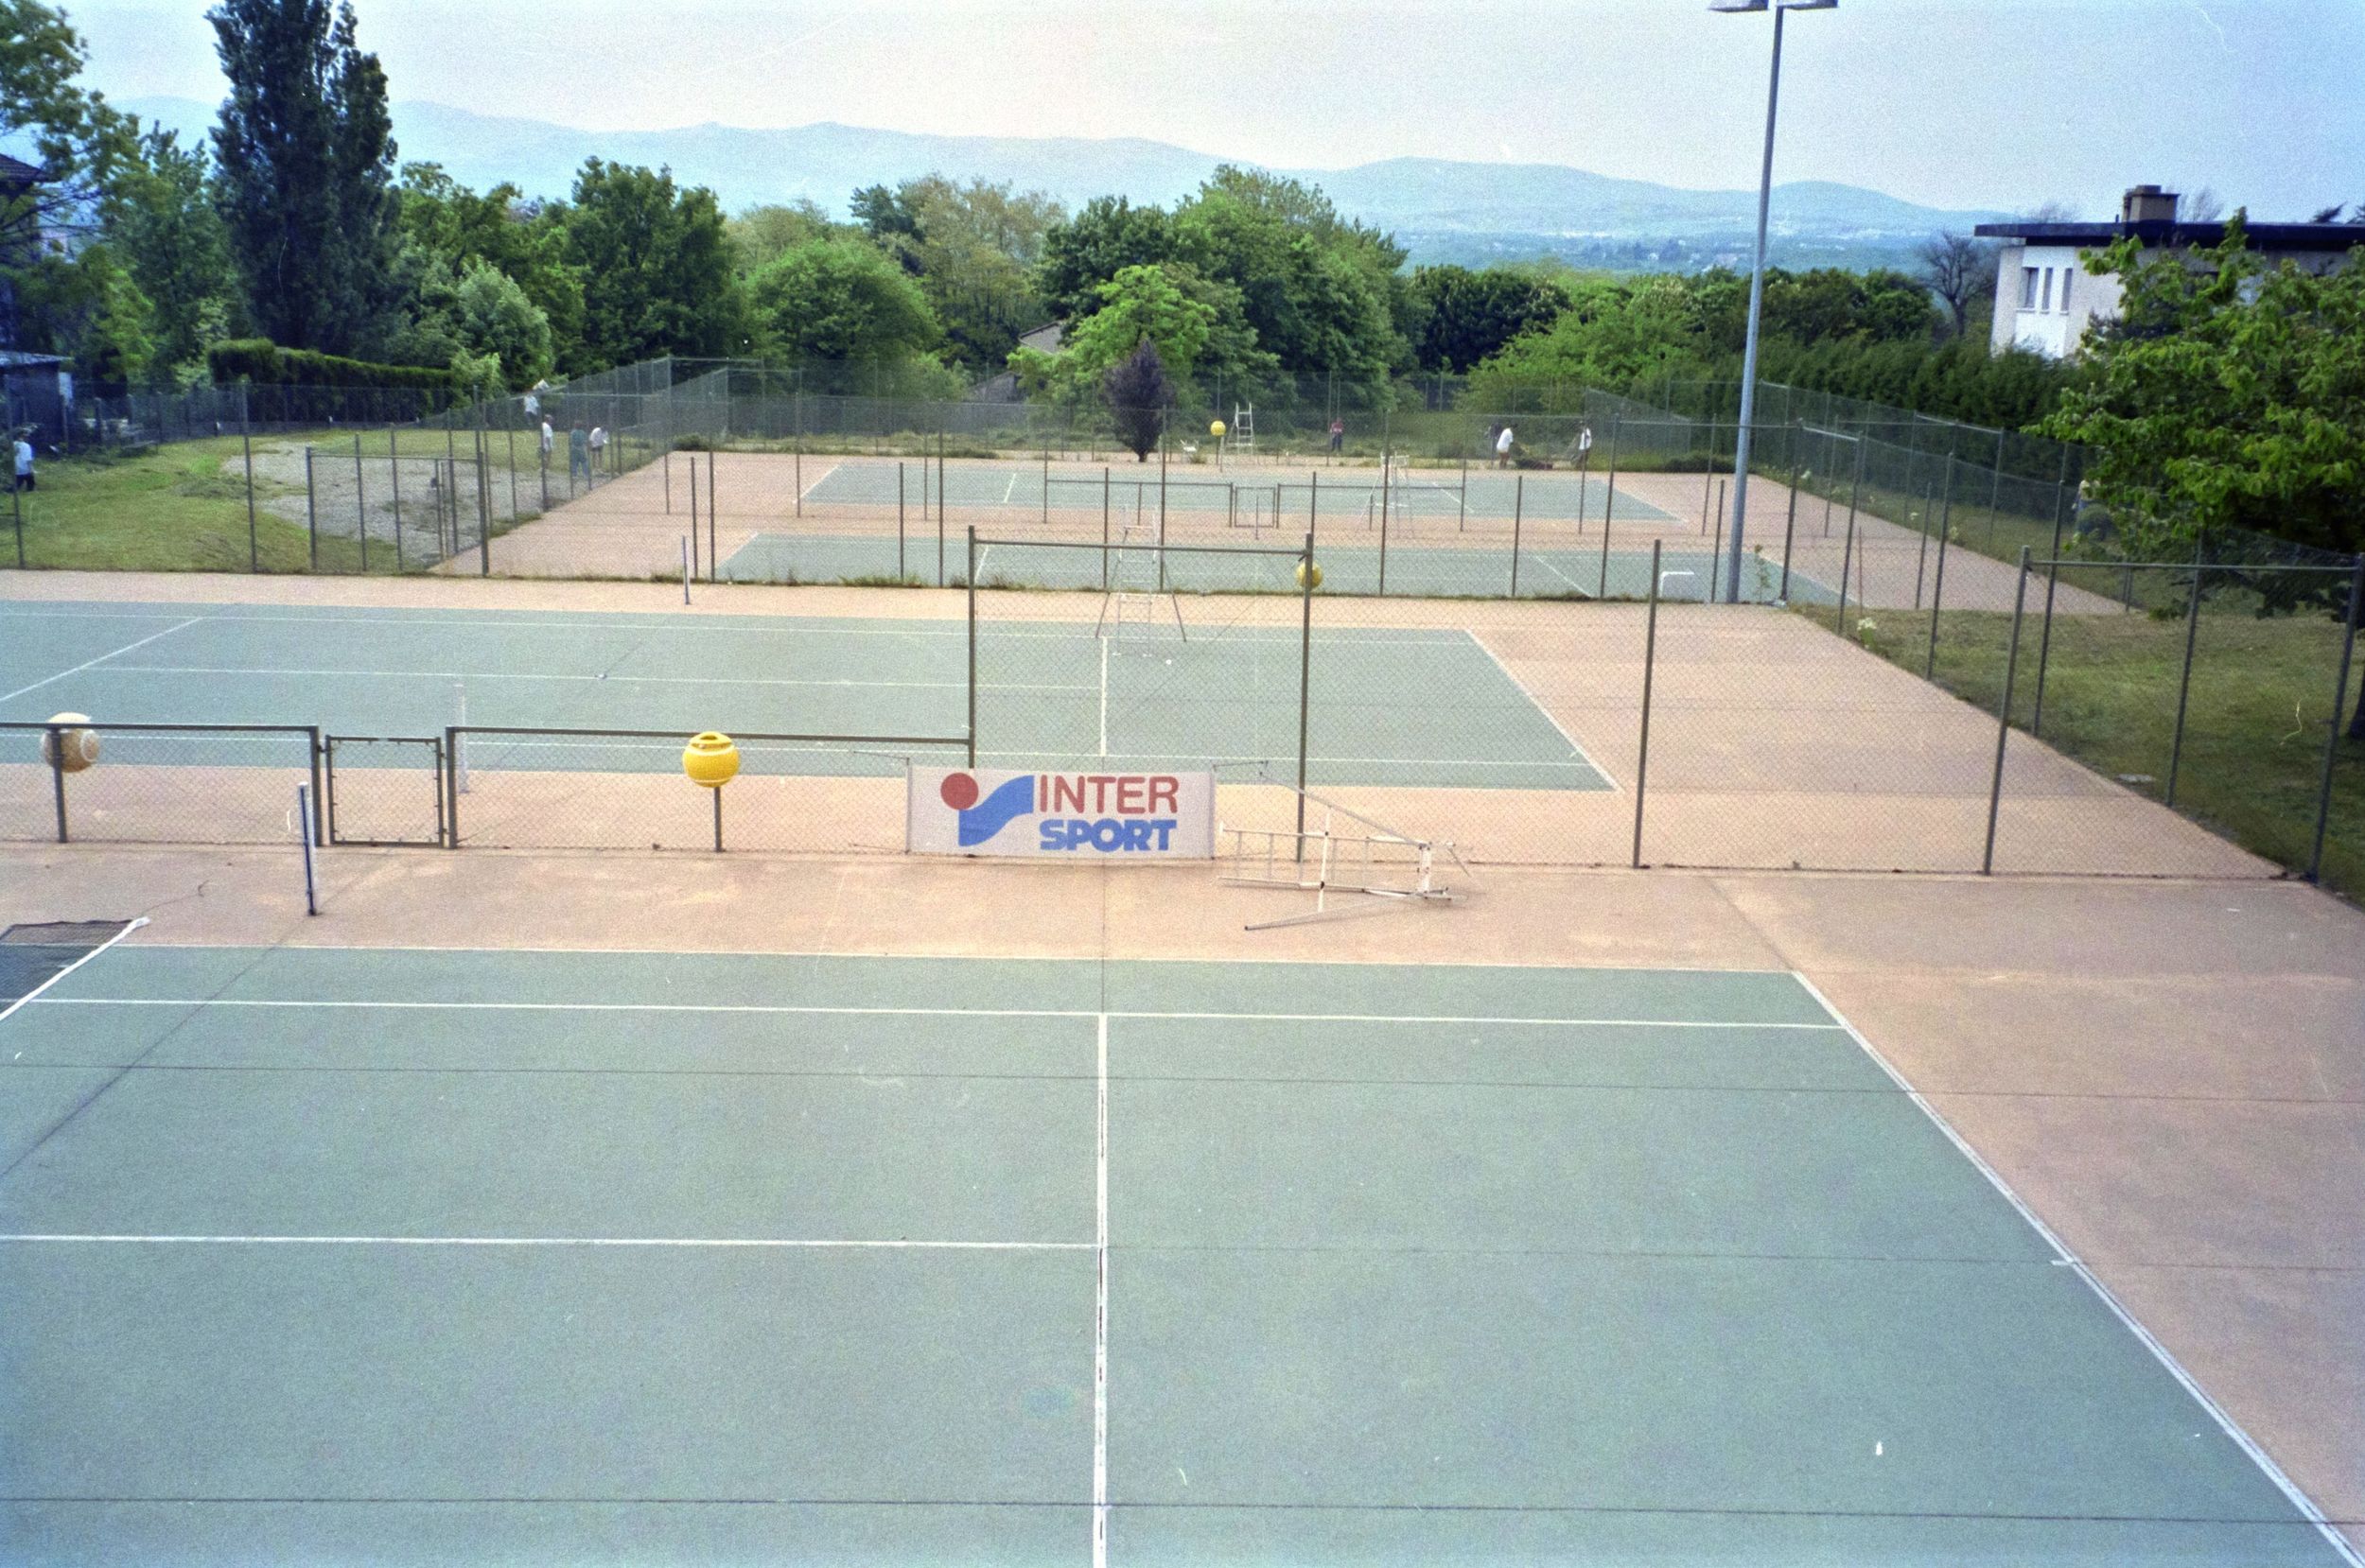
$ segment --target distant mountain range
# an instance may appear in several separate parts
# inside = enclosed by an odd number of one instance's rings
[[[670,167],[678,181],[712,187],[727,210],[806,198],[842,217],[854,188],[932,173],[990,179],[1048,193],[1072,207],[1106,193],[1165,205],[1188,194],[1224,159],[1163,143],[1138,139],[1009,138],[927,135],[824,123],[784,130],[751,130],[710,124],[653,131],[592,131],[525,118],[491,116],[430,102],[401,102],[392,110],[401,159],[432,161],[477,189],[508,180],[534,196],[564,196],[586,157]],[[1320,184],[1343,213],[1395,233],[1419,261],[1522,259],[1550,253],[1585,266],[1690,267],[1744,259],[1755,218],[1755,191],[1699,191],[1595,174],[1575,167],[1396,158],[1339,169],[1278,170]],[[1890,262],[1940,228],[1964,230],[2005,214],[1931,209],[1860,186],[1807,181],[1776,186],[1772,209],[1776,258],[1800,264]],[[125,99],[118,107],[198,139],[214,124],[217,106],[177,96]]]

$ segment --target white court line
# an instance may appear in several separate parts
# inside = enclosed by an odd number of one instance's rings
[[[117,665],[109,668],[120,671],[146,673],[281,676],[312,679],[332,677],[573,682],[614,685],[630,684],[686,685],[711,688],[719,687],[845,688],[965,690],[965,681],[919,681],[811,680],[761,677],[721,676],[703,678],[580,674],[522,673],[511,671],[300,669],[273,667],[202,667]],[[1079,689],[1083,688],[1005,686],[1002,689]]]
[[[1010,503],[1014,495],[1015,484],[1018,474],[1018,470],[1013,470],[1006,486],[1006,493],[1002,504],[1006,506]]]
[[[1577,758],[1613,791],[1620,788],[1608,771],[1591,757],[1561,722],[1511,671],[1503,660],[1473,631],[1467,633],[1470,639],[1524,698],[1547,720],[1568,745]]]
[[[2174,1356],[2117,1298],[2084,1262],[2047,1226],[2002,1176],[1860,1031],[1856,1029],[1804,974],[1794,969],[1793,977],[1931,1122],[2055,1253],[2058,1264],[2071,1269],[2250,1459],[2352,1568],[2365,1568],[2365,1559],[2308,1497],[2200,1385]]]
[[[1845,1029],[1840,1023],[1515,1016],[1439,1016],[1394,1013],[1277,1013],[1225,1011],[953,1008],[698,1003],[594,1002],[238,998],[114,998],[41,997],[41,1005],[157,1007],[204,1006],[279,1009],[653,1013],[1062,1019],[1106,1018],[1154,1020],[1254,1021],[1444,1025],[1498,1025],[1833,1032]]]
[[[1096,1273],[1094,1376],[1095,1423],[1093,1468],[1093,1557],[1095,1568],[1106,1568],[1108,1539],[1108,1321],[1110,1241],[1109,1017],[1105,1012],[1098,1019],[1096,1049],[1096,1195],[1095,1247]]]
[[[0,1020],[4,1020],[24,1006],[39,998],[53,985],[120,941],[131,932],[149,923],[147,916],[138,916],[127,923],[115,934],[61,968],[40,984],[0,1010]]]
[[[89,669],[105,661],[150,643],[208,618],[193,616],[174,625],[101,654],[71,669],[58,672],[0,695],[1,704]]]
[[[800,499],[815,499],[814,492],[829,479],[839,472],[843,464],[833,461],[826,465],[823,472],[806,485],[799,495]]]
[[[217,614],[200,618],[210,621],[273,623],[311,626],[400,626],[435,630],[463,627],[584,633],[641,632],[695,635],[868,636],[967,640],[966,624],[959,617],[919,618],[890,626],[885,618],[814,618],[805,621],[776,616],[735,618],[761,624],[737,624],[723,617],[689,618],[659,623],[600,618],[613,612],[583,611],[572,620],[502,619],[469,617],[311,617],[270,614]],[[1360,636],[1351,628],[1318,628],[1315,642],[1330,646],[1432,646],[1464,634],[1459,628],[1440,627],[1419,636]],[[1005,622],[981,626],[982,636],[1019,639],[1073,640],[1091,623],[1078,621]],[[1293,647],[1300,641],[1296,631],[1279,627],[1260,636],[1254,628],[1221,630],[1213,639],[1219,643],[1276,643]],[[153,612],[59,611],[9,611],[19,618],[40,618],[67,619],[155,618]],[[1018,627],[1030,624],[1048,625],[1052,630],[1028,632]],[[1065,591],[1082,594],[1097,591],[1082,588]],[[0,598],[0,609],[12,602]],[[1395,628],[1416,634],[1419,628]]]
[[[470,1247],[623,1248],[973,1251],[1020,1252],[1093,1250],[1093,1243],[883,1239],[565,1237],[227,1234],[37,1233],[0,1233],[0,1244],[289,1246]]]

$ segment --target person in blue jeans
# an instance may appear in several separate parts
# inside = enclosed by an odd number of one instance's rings
[[[570,427],[569,435],[569,467],[570,484],[579,475],[586,485],[589,485],[591,474],[587,433],[582,425],[577,424]]]

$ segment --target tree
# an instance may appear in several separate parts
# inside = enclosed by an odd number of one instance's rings
[[[97,201],[120,161],[133,152],[134,127],[76,80],[86,61],[86,48],[62,13],[37,0],[0,0],[0,144],[42,171],[40,180],[21,190],[0,190],[0,270],[31,266],[44,235],[73,236],[90,233]]]
[[[1522,334],[1549,325],[1570,304],[1568,290],[1558,283],[1519,270],[1494,268],[1479,272],[1456,265],[1420,268],[1412,277],[1413,354],[1420,369],[1465,373]]]
[[[732,267],[724,223],[712,193],[702,187],[678,190],[669,172],[587,160],[575,182],[572,203],[564,217],[565,258],[584,281],[583,360],[593,366],[621,364],[665,355],[725,356],[751,347],[744,303]]]
[[[394,326],[395,249],[393,142],[384,75],[375,56],[359,52],[350,0],[331,10],[326,0],[222,0],[208,15],[230,92],[213,134],[223,218],[254,324],[275,342],[356,357],[376,353]]]
[[[1919,279],[1946,308],[1952,320],[1953,337],[1967,338],[1974,306],[1983,300],[1991,300],[1996,279],[1996,254],[1994,249],[1973,237],[1951,231],[1942,231],[1917,248],[1915,255],[1920,269]]]
[[[497,359],[500,382],[511,389],[525,389],[545,377],[554,366],[550,321],[516,281],[485,260],[471,262],[454,288],[453,314],[458,336],[469,356]]]
[[[1576,399],[1587,386],[1618,390],[1677,372],[1691,374],[1701,369],[1697,357],[1698,333],[1685,280],[1661,273],[1632,280],[1587,279],[1571,289],[1571,305],[1547,327],[1515,340],[1477,368],[1469,377],[1472,401],[1480,408],[1508,410],[1515,405],[1533,409],[1541,401],[1531,389],[1557,385],[1566,398]]]
[[[2178,199],[2176,210],[2177,222],[2198,224],[2216,221],[2224,212],[2223,201],[2211,187],[2205,185]]]
[[[861,233],[855,226],[834,223],[817,204],[806,199],[788,204],[769,204],[751,207],[727,221],[726,228],[735,265],[743,276],[753,273],[790,250],[815,240],[849,238]]]
[[[860,238],[814,238],[792,247],[754,272],[747,282],[751,306],[770,351],[789,358],[866,361],[900,360],[931,348],[941,337],[937,320],[919,284],[879,250]]]
[[[1122,196],[1095,198],[1068,220],[1052,225],[1045,233],[1037,282],[1038,291],[1053,317],[1065,320],[1079,317],[1095,308],[1095,290],[1128,268],[1165,263],[1176,255],[1177,243],[1172,218],[1159,206],[1136,207]]]
[[[134,285],[150,304],[151,373],[197,372],[210,344],[231,335],[238,310],[226,231],[215,205],[208,160],[202,148],[181,148],[173,131],[155,128],[140,140],[137,156],[124,161],[107,189],[101,228]]]
[[[514,281],[550,324],[552,360],[572,373],[595,367],[578,361],[583,321],[583,280],[565,259],[564,208],[528,202],[517,186],[503,183],[480,195],[456,183],[435,163],[413,163],[403,166],[398,191],[398,225],[403,240],[396,270],[406,311],[415,324],[436,307],[415,289],[440,276],[452,291],[475,263],[486,263]],[[444,263],[442,275],[424,264],[429,255]]]
[[[1020,333],[1043,322],[1046,308],[1036,289],[1035,268],[1050,227],[1064,216],[1058,201],[1039,192],[1017,193],[1010,184],[974,180],[964,185],[934,175],[905,182],[891,192],[878,185],[855,193],[854,211],[871,238],[919,279],[955,358],[978,370],[998,368],[1015,346]]]
[[[1104,378],[1104,391],[1114,420],[1118,441],[1136,453],[1137,462],[1146,462],[1147,453],[1157,447],[1164,430],[1166,411],[1173,401],[1173,390],[1155,344],[1145,337],[1127,358],[1109,369]]]
[[[2346,555],[2365,551],[2365,243],[2339,269],[2319,275],[2285,262],[2270,268],[2247,247],[2245,214],[2234,214],[2217,247],[2146,253],[2130,237],[2088,261],[2088,271],[2120,279],[2120,320],[2089,340],[2089,370],[2043,427],[2043,434],[2089,445],[2086,490],[2111,510],[2124,547],[2136,559],[2186,560],[2214,530],[2241,529]],[[2326,573],[2314,594],[2298,593],[2282,577],[2260,575],[2269,609],[2306,603],[2344,611],[2347,587]],[[2365,703],[2349,734],[2365,740]]]

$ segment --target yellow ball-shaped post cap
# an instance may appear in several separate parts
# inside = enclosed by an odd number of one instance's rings
[[[91,767],[98,758],[100,751],[99,738],[96,730],[85,727],[74,727],[61,730],[53,729],[42,731],[41,753],[44,763],[66,773],[79,773]],[[50,716],[49,724],[85,726],[90,723],[88,716],[78,712],[61,712]]]
[[[1220,440],[1226,433],[1226,424],[1218,418],[1211,422],[1209,428],[1210,435]]]
[[[1297,584],[1302,588],[1319,588],[1323,581],[1322,569],[1318,565],[1303,557],[1298,560],[1294,574]]]
[[[734,778],[739,770],[740,758],[735,744],[728,736],[718,732],[701,732],[688,743],[683,754],[683,768],[690,780],[703,787],[718,789]]]

